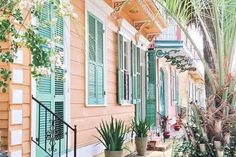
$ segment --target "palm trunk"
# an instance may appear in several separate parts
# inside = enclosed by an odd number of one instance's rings
[[[210,51],[211,49],[210,50],[210,45],[206,37],[203,32],[203,42],[204,40],[203,44],[204,50],[203,48],[204,56],[204,57],[206,61],[213,73],[215,73],[216,65],[214,63],[213,56],[212,56]],[[211,20],[205,20],[207,21],[206,25],[207,23],[208,30],[213,42],[214,48],[216,51],[216,45],[215,45],[216,43],[214,29],[213,24]],[[205,86],[206,98],[207,98],[213,94],[214,94],[209,79],[205,73]]]

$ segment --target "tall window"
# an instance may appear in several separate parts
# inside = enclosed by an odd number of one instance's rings
[[[103,34],[104,32],[103,27],[103,23],[96,17],[90,13],[88,13],[88,78],[87,76],[88,82],[88,104],[104,104],[104,97],[105,93],[104,88],[104,63],[103,59],[104,55],[104,47],[103,49],[104,38]]]
[[[118,43],[119,59],[118,68],[119,78],[118,83],[119,89],[119,103],[121,104],[126,103],[130,103],[131,101],[131,63],[131,43],[128,39],[124,38],[120,33],[119,36]]]

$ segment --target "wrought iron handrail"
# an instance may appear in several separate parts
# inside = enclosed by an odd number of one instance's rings
[[[77,134],[77,129],[75,124],[74,128],[71,126],[66,122],[59,116],[46,106],[34,97],[32,95],[32,100],[34,100],[39,106],[38,120],[39,124],[38,129],[38,136],[34,141],[33,136],[31,139],[34,143],[50,156],[52,157],[56,155],[60,157],[65,154],[68,157],[70,149],[68,144],[69,142],[69,131],[73,132],[74,138],[74,145],[73,149],[74,153],[73,152],[74,157],[76,157]],[[61,140],[65,139],[65,145],[64,147]],[[39,127],[41,123],[42,125],[43,123],[44,127],[44,128]],[[42,111],[45,117],[43,118],[41,117]],[[41,143],[42,138],[43,142]],[[64,129],[66,130],[64,133]],[[40,110],[44,109],[43,110],[43,111]],[[62,126],[62,128],[59,127]],[[43,134],[40,133],[44,132],[43,133]]]

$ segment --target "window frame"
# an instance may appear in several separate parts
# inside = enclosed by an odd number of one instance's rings
[[[102,23],[103,27],[103,54],[103,79],[104,101],[103,103],[90,103],[89,100],[88,91],[89,87],[89,83],[88,79],[89,75],[88,70],[89,72],[89,66],[88,66],[90,61],[89,56],[89,31],[86,31],[86,67],[86,78],[85,76],[86,84],[86,107],[92,107],[107,106],[106,103],[106,83],[105,74],[106,76],[105,69],[105,49],[106,51],[105,42],[105,23],[104,19],[100,17],[95,15],[92,11],[88,10],[86,10],[86,15],[85,13],[86,18],[86,22],[85,20],[86,26],[86,30],[89,30],[89,16],[92,16],[95,20],[95,40],[97,40],[97,22],[98,22]],[[94,43],[96,43],[95,47],[96,46],[95,52],[96,54],[95,58],[96,68],[98,64],[102,65],[100,64],[102,63],[98,63],[97,57],[97,42]],[[96,82],[96,101],[98,101],[97,98],[98,100],[97,80]],[[96,76],[96,81],[97,79],[97,74]]]

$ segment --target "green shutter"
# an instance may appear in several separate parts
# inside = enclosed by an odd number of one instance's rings
[[[137,101],[140,102],[141,102],[141,91],[142,87],[140,86],[142,86],[141,81],[141,67],[140,60],[141,58],[140,57],[141,53],[140,48],[137,48]]]
[[[56,132],[55,136],[57,137],[55,137],[57,140],[65,138],[64,137],[64,130],[63,123],[59,120],[56,118],[55,121],[55,134]],[[55,114],[56,114],[62,119],[64,119],[64,102],[55,102]]]
[[[104,51],[103,46],[103,24],[99,21],[97,21],[97,80],[97,103],[100,104],[104,104],[104,71],[103,54]]]
[[[39,106],[38,109],[39,112],[36,114],[40,113],[40,120],[38,126],[39,128],[40,126],[40,131],[39,133],[41,138],[39,139],[39,143],[44,144],[45,144],[45,134],[48,130],[49,131],[50,124],[50,120],[52,119],[51,115],[48,111],[47,114],[45,108]],[[47,107],[47,108],[51,109],[51,102],[49,101],[42,101],[41,103]],[[46,118],[47,120],[47,126],[46,123]]]
[[[96,38],[95,34],[96,30],[96,22],[94,17],[90,15],[88,16],[89,34],[89,50],[88,73],[88,103],[91,104],[95,104],[96,102],[96,68]]]
[[[124,39],[122,35],[120,34],[118,34],[118,101],[120,104],[124,103],[124,65],[123,61],[124,53]]]
[[[132,60],[131,64],[132,70],[132,103],[135,104],[136,104],[137,94],[137,48],[132,42],[131,45],[131,56]]]
[[[147,74],[146,79],[146,116],[147,122],[149,122],[151,124],[156,125],[156,104],[157,100],[156,99],[156,52],[153,50],[149,51],[146,54],[146,76]]]
[[[88,69],[88,103],[91,104],[104,104],[104,93],[105,95],[104,88],[104,61],[103,63],[104,57],[104,49],[103,44],[104,46],[103,35],[103,23],[93,16],[94,15],[89,14],[88,16],[88,20],[89,38],[89,51],[88,64],[89,62]]]
[[[42,8],[41,12],[40,13],[39,23],[48,23],[48,25],[39,27],[39,34],[44,37],[51,39],[52,37],[52,30],[51,25],[49,25],[50,22],[52,18],[51,15],[52,17],[51,10],[51,3],[45,3],[45,4]]]

